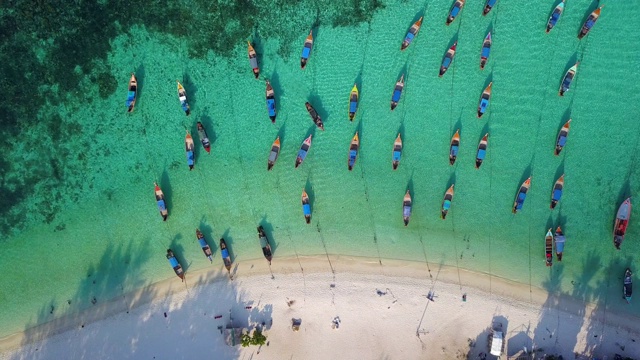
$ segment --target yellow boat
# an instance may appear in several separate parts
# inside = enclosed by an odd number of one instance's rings
[[[356,115],[359,98],[359,94],[357,86],[357,84],[354,84],[350,94],[349,114],[349,118],[352,122]]]

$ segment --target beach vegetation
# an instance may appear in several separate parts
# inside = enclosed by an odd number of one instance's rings
[[[253,332],[253,336],[249,335],[248,333],[244,333],[242,336],[241,341],[242,347],[255,346],[261,346],[265,344],[266,342],[266,337],[262,332],[260,329],[255,329]]]

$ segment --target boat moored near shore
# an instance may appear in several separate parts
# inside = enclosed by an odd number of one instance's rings
[[[349,102],[349,118],[352,122],[356,115],[358,105],[359,97],[359,92],[356,84],[355,83],[350,93]]]
[[[195,158],[194,151],[195,147],[194,142],[191,135],[187,130],[185,138],[185,147],[187,163],[189,167],[190,170],[193,170],[194,166]]]
[[[459,152],[460,141],[459,128],[452,137],[450,144],[450,152],[449,157],[450,165],[454,165],[455,162],[457,158],[458,150]]]
[[[306,108],[315,125],[320,129],[324,131],[324,128],[322,120],[320,116],[317,112],[309,102],[306,102],[305,105]]]
[[[166,257],[169,261],[176,275],[183,281],[184,281],[185,274],[183,269],[171,249],[167,249]]]
[[[349,150],[348,165],[348,169],[350,172],[353,168],[355,164],[357,157],[359,149],[359,140],[358,133],[357,130],[351,142]]]
[[[630,303],[632,296],[632,273],[629,267],[625,271],[623,283],[623,296],[627,303]]]
[[[305,69],[306,66],[310,56],[313,45],[313,29],[312,31],[311,29],[309,34],[306,38],[304,44],[301,57],[301,69]]]
[[[483,10],[483,16],[486,16],[496,4],[497,0],[487,0],[485,6]]]
[[[477,111],[477,118],[481,118],[487,110],[488,107],[490,102],[492,86],[492,82],[490,82],[481,95]]]
[[[248,55],[250,62],[250,64],[253,70],[254,77],[257,79],[259,78],[260,70],[258,65],[257,56],[257,55],[252,45],[249,41],[247,41],[248,47]]]
[[[407,190],[405,195],[403,199],[403,217],[404,227],[408,226],[410,219],[412,208],[412,199],[410,194],[410,190]]]
[[[552,230],[550,227],[547,232],[545,236],[545,250],[546,266],[552,266],[553,256],[553,237]]]
[[[230,271],[232,263],[231,257],[226,242],[224,238],[220,238],[219,243],[220,248],[221,252],[221,256],[223,260],[225,268],[226,268],[229,274],[230,279],[233,279],[231,274]]]
[[[549,33],[554,27],[558,21],[564,9],[565,4],[565,0],[562,0],[555,8],[549,18],[546,29],[546,33]]]
[[[404,87],[404,74],[402,74],[400,79],[398,80],[396,84],[392,95],[391,104],[391,109],[392,111],[396,108],[401,97],[402,92]]]
[[[271,265],[272,257],[272,252],[269,239],[268,238],[262,226],[258,226],[257,228],[258,236],[261,248],[262,248],[263,254],[266,259],[269,263],[269,265]]]
[[[556,251],[556,256],[558,261],[562,261],[564,247],[566,239],[561,227],[557,227],[556,231],[555,232],[555,238],[554,236]]]
[[[266,80],[266,103],[269,117],[273,124],[276,120],[276,110],[275,93],[273,88],[269,81],[270,80]]]
[[[489,31],[484,40],[483,43],[481,51],[480,62],[480,67],[482,71],[485,67],[489,57],[492,43],[491,32]]]
[[[454,194],[454,184],[452,184],[446,192],[443,199],[441,213],[441,217],[444,221],[450,209]]]
[[[529,177],[529,178],[525,180],[519,189],[515,199],[512,211],[515,215],[519,210],[521,210],[524,204],[527,194],[529,190],[531,181],[531,177]]]
[[[417,21],[411,26],[404,39],[401,45],[401,50],[405,50],[411,43],[412,42],[419,31],[424,17],[420,17],[418,21]]]
[[[555,151],[554,152],[556,156],[558,156],[566,144],[570,128],[571,119],[569,119],[563,126],[559,132],[557,138],[556,142]]]
[[[302,164],[306,157],[310,148],[311,144],[312,135],[309,135],[303,142],[297,155],[295,163],[295,168],[299,168],[297,167]]]
[[[439,77],[442,77],[446,72],[450,66],[453,61],[456,52],[457,40],[447,51],[442,61],[439,73]]]
[[[158,184],[154,182],[154,189],[155,197],[160,214],[163,219],[163,221],[166,221],[168,216],[168,211],[163,192],[162,191]]]
[[[562,174],[555,183],[553,189],[552,188],[551,201],[550,207],[552,211],[556,206],[557,204],[560,200],[563,192],[564,180],[564,174]]]
[[[213,260],[212,251],[205,238],[203,234],[200,230],[196,228],[196,236],[205,256],[210,260],[211,264]]]
[[[182,85],[178,80],[177,83],[177,87],[178,95],[182,110],[184,111],[187,116],[191,115],[190,114],[190,107],[187,101],[186,91]]]
[[[483,162],[486,157],[486,153],[488,144],[488,133],[486,133],[480,141],[477,148],[477,152],[476,156],[475,165],[476,169],[479,169]]]
[[[447,26],[451,24],[459,14],[460,10],[461,11],[465,4],[466,0],[456,0],[453,5],[449,13],[447,18],[446,23]]]
[[[618,210],[614,224],[614,246],[619,250],[622,242],[623,242],[626,233],[630,218],[632,206],[631,205],[631,198],[627,198],[620,206]]]
[[[306,223],[309,224],[311,219],[311,209],[308,195],[304,189],[303,189],[301,198],[302,202],[302,206],[304,218]]]
[[[280,137],[278,136],[272,145],[272,147],[268,160],[268,171],[272,169],[279,155],[280,149]]]
[[[392,167],[394,171],[398,168],[401,157],[402,149],[403,145],[402,142],[401,135],[399,132],[398,135],[394,142],[394,144],[392,154]]]
[[[601,11],[601,9],[605,6],[603,5],[602,5],[592,12],[587,19],[581,28],[578,35],[578,39],[581,39],[589,33],[599,18]]]
[[[131,73],[131,75],[128,88],[128,93],[126,103],[127,109],[128,107],[128,112],[133,112],[135,105],[137,94],[137,80],[134,73]]]
[[[211,146],[210,145],[210,141],[207,134],[206,129],[205,129],[203,124],[199,121],[197,123],[197,129],[200,140],[203,146],[203,147],[207,153],[210,153]]]
[[[564,77],[559,90],[559,95],[563,97],[565,93],[569,91],[572,82],[574,78],[577,71],[577,67],[580,63],[578,62],[570,68],[566,73]]]

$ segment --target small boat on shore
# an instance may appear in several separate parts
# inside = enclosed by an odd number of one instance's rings
[[[479,169],[483,162],[486,156],[486,154],[488,143],[488,133],[486,133],[479,143],[477,149],[476,159],[475,164],[476,169]]]
[[[549,18],[546,29],[546,33],[549,33],[553,28],[556,24],[563,12],[565,4],[565,0],[561,0],[561,1],[555,8]]]
[[[450,152],[449,157],[450,165],[454,165],[455,161],[456,161],[458,152],[459,150],[460,141],[459,128],[452,137],[450,144]]]
[[[306,37],[301,57],[301,69],[303,69],[306,67],[313,45],[313,32],[311,29],[310,32],[308,36]]]
[[[261,248],[262,248],[263,254],[266,259],[269,263],[269,265],[271,265],[272,257],[272,253],[270,243],[268,238],[262,226],[258,226],[257,229],[259,239]]]
[[[211,264],[213,260],[212,251],[206,240],[204,236],[200,230],[196,228],[196,236],[205,256],[210,260]]]
[[[249,41],[247,41],[248,47],[248,55],[253,72],[255,78],[258,79],[260,71],[257,59],[257,55],[253,47]]]
[[[457,40],[447,51],[442,61],[442,62],[439,73],[439,77],[442,77],[446,72],[450,66],[454,58],[456,50],[457,42]]]
[[[310,148],[311,144],[312,135],[309,135],[303,142],[297,155],[295,163],[295,168],[302,164],[306,157]]]
[[[629,267],[625,271],[623,283],[623,296],[627,303],[630,303],[632,296],[632,273]]]
[[[185,276],[182,266],[181,266],[171,249],[167,249],[167,252],[166,257],[169,261],[176,275],[183,281]]]
[[[401,45],[401,51],[406,49],[411,43],[419,31],[424,17],[420,17],[418,21],[417,21],[411,26],[406,35]]]
[[[483,16],[486,16],[491,10],[495,5],[497,2],[497,0],[487,0],[485,6],[483,10]]]
[[[562,174],[555,183],[552,191],[550,209],[553,210],[556,206],[558,202],[559,202],[563,192],[564,180],[564,174]]]
[[[566,144],[570,128],[571,119],[569,119],[563,126],[559,132],[557,137],[555,149],[555,155],[558,156]]]
[[[280,140],[279,136],[278,136],[273,143],[271,151],[269,155],[268,162],[268,171],[272,169],[279,155],[280,149]]]
[[[266,103],[269,116],[270,119],[274,124],[276,120],[276,108],[275,95],[274,90],[269,81],[270,80],[266,80]]]
[[[302,198],[302,205],[303,213],[306,223],[309,224],[311,219],[311,209],[308,195],[304,189],[303,188],[301,200]]]
[[[129,82],[127,99],[126,101],[126,105],[128,109],[128,112],[133,112],[135,105],[137,93],[137,80],[134,73],[131,73],[131,77]]]
[[[401,157],[402,149],[403,145],[402,142],[401,135],[399,132],[398,135],[394,142],[394,144],[392,154],[392,166],[393,170],[397,170]]]
[[[603,5],[602,5],[592,12],[587,19],[581,28],[581,29],[578,35],[578,39],[581,39],[589,33],[599,18],[601,11],[601,9],[605,6]]]
[[[319,128],[324,131],[324,128],[323,123],[321,118],[317,112],[309,102],[306,102],[305,105],[308,112],[313,121],[316,125]]]
[[[570,87],[571,84],[575,76],[579,62],[578,62],[568,70],[565,75],[562,82],[559,90],[559,94],[560,96],[564,96],[565,92],[569,91]]]
[[[224,238],[220,238],[219,243],[220,248],[221,252],[221,256],[223,260],[225,268],[226,268],[229,274],[229,276],[232,280],[232,276],[230,272],[231,267],[232,263],[231,257],[225,241]]]
[[[188,117],[190,114],[190,107],[187,101],[186,91],[182,85],[178,80],[177,83],[177,89],[180,102],[182,109]]]
[[[555,232],[555,238],[556,256],[558,261],[562,261],[563,253],[565,242],[566,241],[564,233],[562,231],[561,227],[557,227],[556,231]]]
[[[529,178],[525,180],[519,189],[515,199],[512,211],[515,214],[520,210],[522,209],[527,194],[530,187],[531,177],[529,177]]]
[[[491,32],[488,32],[483,42],[480,59],[480,67],[482,71],[484,69],[490,55],[490,52],[492,43]]]
[[[404,227],[408,226],[410,219],[412,208],[412,199],[410,194],[410,190],[407,190],[407,191],[403,199],[403,215]]]
[[[404,86],[404,74],[402,74],[400,79],[397,82],[395,86],[391,101],[391,110],[393,111],[397,106],[401,96]]]
[[[623,242],[626,232],[630,218],[632,206],[631,205],[631,198],[627,198],[620,206],[618,210],[614,224],[614,246],[619,250],[622,242]]]
[[[164,220],[162,221],[166,221],[168,216],[168,211],[163,192],[162,191],[158,184],[154,182],[154,189],[155,197],[160,214]]]
[[[545,250],[546,266],[552,266],[553,252],[553,237],[552,230],[553,229],[549,228],[546,234],[545,239]]]
[[[359,140],[358,133],[357,130],[351,142],[349,150],[348,166],[348,170],[351,171],[356,161],[359,149]]]
[[[349,118],[352,122],[356,115],[358,105],[359,95],[357,84],[354,84],[354,85],[351,91],[349,99]]]
[[[197,129],[200,140],[204,148],[207,153],[210,153],[211,146],[210,145],[210,141],[207,134],[206,129],[205,129],[203,124],[199,121],[197,123]]]
[[[486,87],[481,95],[479,102],[477,113],[477,118],[481,118],[487,110],[490,100],[492,87],[492,83],[491,81],[487,87]]]
[[[441,217],[444,221],[445,220],[449,210],[450,210],[451,204],[454,194],[454,184],[452,184],[448,190],[446,192],[443,199],[441,213]]]
[[[465,4],[465,0],[456,0],[453,5],[449,13],[447,18],[446,23],[447,26],[451,24],[459,14]]]
[[[188,165],[190,170],[193,170],[194,166],[195,157],[194,154],[195,145],[191,135],[187,130],[185,138],[185,147],[187,162]]]

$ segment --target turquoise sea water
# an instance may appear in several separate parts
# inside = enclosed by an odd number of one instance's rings
[[[575,35],[596,1],[569,0],[560,21],[549,35],[543,31],[555,3],[500,1],[487,17],[481,16],[484,2],[470,0],[451,26],[444,25],[452,1],[391,1],[378,2],[243,2],[210,4],[198,1],[144,6],[132,3],[142,11],[131,15],[119,12],[123,5],[114,0],[91,6],[14,4],[2,8],[2,82],[7,92],[2,104],[0,224],[2,252],[0,298],[1,337],[91,305],[93,296],[100,302],[174,275],[164,255],[170,246],[188,271],[222,265],[217,240],[224,235],[237,262],[262,256],[254,229],[261,222],[275,242],[274,257],[327,253],[410,260],[459,266],[601,303],[615,310],[640,316],[640,306],[621,301],[622,274],[627,265],[640,273],[637,214],[633,214],[625,242],[619,252],[612,245],[612,226],[619,203],[639,190],[637,160],[640,137],[640,45],[636,30],[640,24],[640,3],[608,1],[590,35],[579,41]],[[254,42],[263,78],[269,78],[276,92],[278,115],[275,126],[269,122],[264,99],[265,81],[254,80],[246,53],[246,39]],[[564,260],[550,268],[544,266],[544,236],[548,228],[561,225],[567,237]],[[523,210],[515,216],[510,211],[518,187],[530,175],[533,182]],[[138,76],[139,90],[135,111],[128,115],[124,104],[130,72]],[[153,198],[153,181],[158,181],[166,195],[170,218],[163,224]],[[184,155],[185,128],[192,132],[197,143],[195,170],[189,172]],[[573,119],[568,142],[560,157],[552,156],[558,130],[569,118]],[[298,67],[302,44],[312,26],[316,42],[305,71]],[[489,111],[480,121],[476,117],[479,95],[491,80],[494,86]],[[562,98],[557,93],[563,74],[577,61],[581,61],[570,91]],[[565,192],[555,212],[549,210],[552,185],[565,172]],[[195,227],[202,229],[214,251],[215,263],[211,266],[195,240]],[[478,140],[489,131],[488,156],[479,171],[473,167]],[[442,79],[437,76],[442,56],[456,39],[458,46],[454,62]],[[349,142],[358,130],[362,146],[353,172],[347,170]],[[361,92],[356,121],[348,122],[348,96],[354,81]],[[445,222],[438,217],[444,192],[453,183],[457,186],[452,207]],[[405,144],[399,169],[391,171],[392,142],[400,131]],[[406,51],[398,50],[407,30],[423,14],[422,30]],[[310,153],[301,168],[293,169],[298,148],[307,135],[314,134]],[[401,201],[408,187],[415,203],[409,227],[403,227]],[[485,71],[478,69],[482,41],[490,29],[494,42]],[[388,109],[394,84],[404,72],[406,82],[400,103],[393,113]],[[184,83],[193,114],[186,118],[177,99],[175,79]],[[196,121],[203,121],[212,142],[212,154],[205,154],[197,139]],[[449,140],[461,128],[461,147],[455,167],[448,163]],[[273,171],[265,171],[271,144],[279,134],[283,146]],[[302,188],[310,194],[313,213],[311,225],[304,223],[300,201]],[[310,100],[324,120],[325,132],[315,129],[303,105]]]

